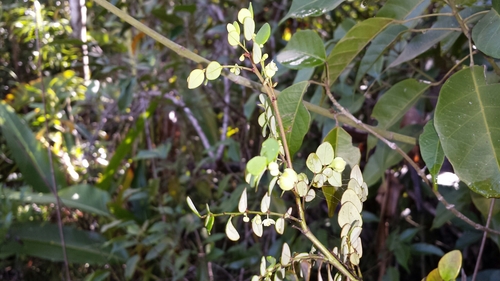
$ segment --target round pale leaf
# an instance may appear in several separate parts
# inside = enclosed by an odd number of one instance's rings
[[[252,40],[255,30],[255,24],[254,20],[250,17],[246,17],[244,20],[244,24],[243,28],[244,34],[245,39],[248,41]]]
[[[320,173],[322,169],[322,163],[319,156],[315,153],[310,153],[306,161],[306,165],[310,171],[311,170],[314,173]]]
[[[252,53],[252,59],[255,64],[259,64],[262,58],[262,51],[259,45],[258,44],[254,44],[253,46]]]
[[[259,237],[261,237],[263,233],[263,227],[260,215],[256,215],[252,220],[252,229],[255,235]]]
[[[306,196],[308,187],[306,183],[303,181],[299,181],[296,186],[296,190],[299,196],[302,197]]]
[[[221,74],[222,68],[222,67],[217,61],[213,61],[209,63],[206,69],[206,76],[208,80],[213,80],[219,78]]]
[[[238,208],[239,212],[245,212],[247,209],[247,189],[245,188],[242,193],[239,201]]]
[[[240,238],[240,236],[236,229],[232,223],[232,220],[231,222],[232,217],[230,217],[226,225],[225,231],[226,235],[230,240],[234,241],[238,241]]]
[[[350,202],[347,202],[341,206],[338,216],[338,220],[339,226],[343,227],[346,224],[353,224],[355,221],[362,222],[362,219],[360,214],[357,208],[354,204]]]
[[[324,165],[328,165],[333,161],[334,157],[334,150],[332,146],[329,142],[324,142],[317,148],[316,153],[320,160],[323,166]]]
[[[361,213],[363,206],[363,205],[355,191],[351,189],[347,189],[342,196],[341,201],[341,205],[342,205],[347,202],[351,202],[357,209],[359,214],[360,213]]]
[[[362,184],[363,182],[363,176],[361,171],[358,165],[356,165],[352,168],[350,176],[351,179],[355,179],[359,184]]]
[[[194,89],[198,87],[202,84],[205,79],[205,74],[203,70],[201,69],[196,69],[192,71],[191,72],[187,79],[189,89]]]
[[[328,178],[328,183],[333,186],[336,187],[341,187],[342,185],[342,180],[341,173],[337,172],[338,171],[333,171],[333,172],[332,176]]]
[[[232,46],[238,46],[240,42],[239,43],[240,37],[240,36],[238,32],[234,31],[230,31],[228,34],[228,43]]]
[[[238,21],[242,24],[244,24],[244,21],[246,17],[252,18],[252,14],[249,9],[243,8],[239,11],[238,16]]]
[[[305,200],[306,202],[310,202],[315,199],[316,194],[314,190],[315,189],[310,189],[307,193],[307,195],[305,196]]]
[[[271,198],[267,192],[266,193],[263,197],[261,201],[261,212],[263,212],[264,213],[269,211],[270,204]]]

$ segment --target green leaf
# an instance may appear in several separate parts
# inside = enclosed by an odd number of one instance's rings
[[[346,0],[293,0],[292,4],[290,9],[283,19],[281,20],[279,24],[283,23],[287,19],[291,17],[294,18],[302,18],[310,16],[313,17],[319,16],[334,9]]]
[[[265,23],[259,30],[256,35],[254,41],[256,43],[262,45],[266,43],[269,38],[271,34],[271,29],[269,23]]]
[[[311,117],[309,112],[303,104],[303,96],[308,86],[308,81],[303,81],[305,82],[298,83],[287,88],[280,93],[277,103],[281,116],[284,129],[286,134],[286,138],[289,149],[292,156],[300,149],[305,135],[308,131]]]
[[[154,112],[158,104],[157,102],[152,101],[146,112],[142,113],[136,122],[135,126],[130,129],[127,133],[123,141],[119,145],[116,149],[114,154],[111,159],[102,176],[99,180],[97,186],[98,187],[105,190],[109,190],[114,179],[114,176],[117,172],[122,162],[131,150],[134,143],[136,139],[138,139],[139,134],[143,131],[145,122]]]
[[[403,1],[397,0],[388,0],[378,12],[376,17],[380,17],[391,18],[401,20],[406,19],[408,15],[410,15],[413,10],[423,3],[430,1],[426,0],[407,0]]]
[[[336,44],[327,59],[329,78],[330,85],[334,83],[335,81],[346,68],[365,46],[389,25],[393,22],[393,19],[385,18],[370,18],[359,23],[349,30],[345,36]]]
[[[463,181],[474,191],[486,197],[500,197],[500,120],[497,115],[500,110],[500,99],[498,95],[500,91],[500,84],[487,84],[484,75],[484,68],[476,66],[464,69],[451,76],[441,89],[435,113],[435,127],[442,144],[445,154],[453,166],[456,174]]]
[[[57,167],[57,157],[53,155],[54,168],[53,170],[56,182],[54,183],[47,150],[36,139],[29,127],[17,115],[11,107],[2,102],[0,104],[0,127],[2,135],[6,140],[8,149],[12,152],[11,155],[22,174],[25,182],[32,186],[35,191],[44,192],[50,192],[53,186],[58,189],[66,185],[64,175],[61,170]]]
[[[442,279],[446,281],[451,281],[456,279],[460,271],[462,264],[462,256],[460,250],[454,250],[447,253],[439,260],[438,267],[439,273]]]
[[[194,214],[195,213],[198,217],[202,217],[201,216],[199,213],[199,212],[194,204],[192,200],[188,195],[186,198],[186,199],[188,206]]]
[[[189,89],[193,89],[199,87],[203,82],[205,78],[205,74],[203,70],[201,69],[193,69],[187,79]],[[232,38],[231,35],[230,37],[231,33],[230,31],[229,36],[230,40]]]
[[[474,41],[476,47],[481,51],[487,55],[499,59],[500,57],[500,16],[496,10],[492,9],[476,24],[472,30],[472,37]]]
[[[134,255],[134,256],[129,258],[126,263],[125,274],[125,278],[128,280],[130,280],[133,276],[136,270],[137,265],[140,260],[140,256],[138,255]]]
[[[112,217],[107,208],[107,204],[110,200],[110,196],[107,192],[90,185],[81,184],[83,185],[77,185],[62,189],[58,193],[62,203],[66,207],[78,209],[85,212],[102,216]],[[18,201],[22,203],[49,204],[55,204],[56,200],[52,193],[42,193],[20,192],[5,190],[6,197],[12,201]]]
[[[256,156],[249,160],[246,167],[247,172],[255,176],[259,176],[263,173],[266,168],[268,163],[267,161],[267,157],[263,156]]]
[[[323,141],[329,142],[332,145],[337,157],[341,157],[349,164],[351,168],[358,164],[361,158],[361,154],[358,147],[352,145],[352,138],[349,133],[346,132],[342,127],[336,127],[330,131],[325,137]]]
[[[287,67],[293,69],[297,69],[308,68],[318,66],[324,63],[326,58],[326,52],[322,40],[316,32],[311,30],[300,30],[294,34],[286,46],[277,56],[277,61]]]
[[[389,128],[402,118],[407,111],[416,103],[422,94],[423,94],[431,84],[421,83],[413,79],[406,79],[392,86],[377,102],[372,113],[372,117],[377,119],[378,123],[378,127],[385,129]]]
[[[62,262],[63,258],[59,232],[57,225],[48,223],[39,224],[37,223],[24,223],[11,226],[9,231],[10,236],[2,246],[2,250],[0,254],[0,258],[7,257],[13,255],[25,255],[37,257],[56,262]],[[109,263],[124,262],[127,258],[127,252],[123,249],[113,253],[110,246],[103,247],[107,240],[96,232],[84,231],[71,227],[65,226],[63,229],[68,260],[71,263],[86,263],[98,265],[102,265]]]
[[[209,63],[206,69],[206,77],[208,80],[212,80],[216,79],[221,75],[222,67],[217,61],[213,61]]]
[[[161,254],[162,254],[167,247],[169,245],[164,241],[162,241],[149,250],[145,257],[145,261],[149,261],[155,259]]]
[[[426,281],[443,281],[443,280],[440,275],[439,272],[438,268],[435,268],[428,274],[425,280]]]
[[[128,79],[124,79],[120,81],[120,89],[121,89],[117,104],[120,111],[122,111],[128,108],[131,104],[133,99],[133,95],[135,91],[135,88],[137,83],[137,79],[134,77],[135,78]]]
[[[358,85],[361,80],[366,73],[371,69],[383,54],[391,45],[407,28],[403,25],[392,25],[388,27],[378,35],[375,38],[367,49],[362,59],[357,72],[355,81],[355,85]],[[403,1],[398,1],[399,2],[405,2]]]
[[[444,153],[438,136],[434,126],[434,121],[430,120],[425,126],[423,132],[419,138],[420,149],[422,157],[431,175],[436,178],[439,172],[444,161]]]
[[[426,243],[416,243],[411,245],[412,251],[416,253],[425,255],[430,254],[440,256],[440,257],[444,255],[444,252],[438,247],[434,245]]]
[[[500,0],[492,0],[492,5],[494,10],[495,9],[498,12],[496,13],[500,13]]]
[[[261,156],[265,156],[267,159],[267,163],[275,161],[278,156],[279,150],[279,145],[278,141],[272,138],[268,139],[262,143],[262,146],[260,154]]]
[[[333,161],[334,157],[334,150],[332,146],[329,142],[324,142],[317,148],[316,153],[321,161],[321,164],[327,166],[325,165],[329,165]]]
[[[418,56],[428,50],[439,42],[445,39],[451,34],[456,33],[460,33],[459,31],[447,30],[432,30],[432,28],[459,28],[459,25],[455,17],[443,16],[438,18],[438,20],[432,25],[431,30],[416,36],[411,40],[401,53],[388,67],[394,67],[402,63],[410,60]],[[470,7],[463,10],[459,13],[462,18],[466,18],[472,15],[472,14],[481,10],[481,8],[477,7]]]

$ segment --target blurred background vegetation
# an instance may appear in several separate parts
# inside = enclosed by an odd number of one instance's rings
[[[50,182],[56,182],[63,205],[62,217],[71,278],[77,280],[247,280],[257,272],[261,255],[278,255],[284,240],[298,250],[309,251],[310,246],[297,230],[289,228],[282,237],[267,229],[261,239],[256,239],[245,223],[238,228],[247,230],[238,244],[228,241],[223,233],[225,219],[217,220],[210,237],[206,232],[200,219],[190,212],[185,203],[187,194],[196,202],[207,203],[213,213],[234,210],[244,186],[245,162],[258,152],[262,138],[257,122],[256,93],[222,78],[196,90],[187,90],[186,78],[197,65],[182,58],[90,1],[84,1],[87,9],[86,41],[90,79],[84,79],[83,41],[73,35],[68,1],[41,1],[40,49],[37,44],[34,1],[3,0],[0,4],[0,97],[2,101],[0,149],[0,280],[62,280],[64,274],[54,197],[50,192]],[[365,280],[420,280],[434,267],[443,253],[456,248],[462,250],[466,273],[474,268],[481,233],[450,215],[419,182],[415,173],[401,162],[376,171],[379,175],[373,184],[369,201],[365,204],[363,237],[366,252],[361,264]],[[241,0],[143,0],[110,2],[166,37],[210,60],[232,65],[240,55],[226,41],[226,22],[234,20],[239,9],[249,4]],[[293,1],[254,0],[255,21],[270,23],[273,32],[267,51],[273,58],[297,30],[309,28],[317,31],[324,41],[333,46],[357,21],[374,16],[384,1],[350,1],[319,17],[287,20],[278,26]],[[379,94],[400,80],[423,74],[437,81],[455,64],[454,58],[467,53],[462,36],[446,55],[432,48],[423,55],[436,63],[426,69],[424,59],[381,73],[382,65],[373,68],[364,82],[378,81],[365,95],[353,88],[352,77],[343,77],[335,89],[342,104],[368,124],[372,122],[369,117]],[[330,247],[334,245],[340,231],[334,218],[329,218],[326,202],[317,199],[308,206],[307,211],[313,232]],[[304,168],[304,158],[335,125],[335,121],[317,115],[295,161]],[[443,192],[455,206],[477,222],[481,222],[481,211],[476,208],[466,187],[454,192],[443,188]],[[432,91],[404,116],[407,123],[422,126],[435,105],[436,92]],[[293,71],[280,66],[278,90],[309,77],[320,80],[319,71]],[[488,240],[482,268],[500,270],[498,241]],[[366,164],[370,151],[366,133],[345,126],[362,153],[361,167]],[[317,104],[322,104],[322,94],[311,90],[305,99]],[[273,197],[274,207],[283,212],[287,207],[286,198]],[[49,143],[53,147],[54,172],[46,155]],[[417,147],[409,148],[412,158],[422,165]],[[429,6],[429,11],[437,11],[444,5],[438,0]],[[42,90],[46,94],[47,113],[42,102]],[[435,19],[424,19],[422,25],[431,25]],[[6,139],[6,130],[18,138]],[[250,198],[261,198],[252,192]],[[383,205],[379,198],[388,198]],[[407,130],[408,136],[418,134]],[[389,197],[382,194],[390,189]]]

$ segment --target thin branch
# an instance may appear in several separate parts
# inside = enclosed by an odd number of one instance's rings
[[[206,136],[197,120],[194,116],[191,110],[188,108],[180,97],[176,97],[171,94],[167,94],[163,96],[170,100],[176,105],[182,108],[185,113],[192,124],[198,135],[199,136],[202,143],[209,156],[209,157],[214,158],[214,154],[212,150],[211,151],[211,146],[208,140],[207,136]]]
[[[53,161],[53,157],[50,142],[47,141],[48,156],[51,181],[49,184],[51,191],[56,200],[56,212],[58,229],[61,245],[64,263],[66,279],[67,281],[71,281],[69,266],[64,235],[61,214],[61,201],[58,195]],[[42,19],[40,18],[41,14],[41,7],[39,1],[34,1],[35,17],[35,22],[36,26],[35,30],[36,46],[39,53],[38,57],[37,66],[39,71],[40,81],[40,87],[43,106],[44,124],[48,140],[49,128],[47,109],[46,92],[43,79],[42,58],[41,49],[42,49],[39,31],[41,29]]]
[[[486,239],[488,235],[488,233],[484,231],[483,235],[480,248],[476,262],[472,278],[472,281],[475,281],[476,279],[480,264],[485,245]],[[490,223],[491,223],[492,215],[494,208],[495,202],[495,198],[491,199],[490,206],[486,223],[485,227],[489,227]]]

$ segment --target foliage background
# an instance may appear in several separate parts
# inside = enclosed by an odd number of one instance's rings
[[[257,272],[261,255],[278,256],[283,242],[288,242],[295,251],[310,251],[310,243],[290,227],[282,237],[267,229],[262,239],[256,239],[247,225],[239,222],[238,229],[245,231],[241,243],[231,243],[223,234],[225,219],[217,220],[210,237],[202,227],[203,223],[184,204],[187,195],[200,204],[206,202],[213,213],[234,210],[245,184],[243,179],[246,161],[258,153],[262,139],[257,123],[256,92],[221,78],[195,90],[187,90],[186,78],[191,70],[200,66],[180,57],[91,1],[87,1],[89,62],[92,76],[88,82],[82,78],[82,42],[73,38],[67,1],[42,1],[41,49],[37,48],[33,2],[7,1],[0,2],[0,82],[2,133],[0,137],[0,280],[61,280],[63,267],[54,198],[49,191],[53,181],[63,202],[62,216],[71,277],[75,280],[247,280]],[[420,280],[435,267],[443,253],[455,249],[462,250],[464,272],[470,276],[476,265],[482,232],[462,222],[440,205],[428,186],[421,183],[416,172],[364,132],[351,126],[343,126],[361,152],[361,165],[370,177],[370,199],[365,203],[363,239],[366,253],[360,266],[366,280]],[[377,103],[392,86],[407,78],[441,81],[455,64],[469,53],[467,38],[458,32],[443,36],[441,42],[427,42],[428,46],[419,56],[393,68],[386,68],[405,48],[415,32],[390,45],[390,49],[362,78],[356,79],[356,71],[343,73],[332,89],[342,105],[368,125],[376,125],[379,118],[372,118]],[[150,0],[113,3],[157,32],[208,59],[231,65],[240,55],[227,44],[225,23],[235,20],[238,9],[248,6],[247,1],[172,1]],[[273,32],[267,52],[274,58],[298,30],[313,29],[320,35],[328,52],[355,23],[374,16],[385,3],[381,1],[349,1],[318,17],[283,20],[293,1],[253,1],[256,22],[269,22]],[[434,111],[441,83],[436,83],[418,97],[409,107],[397,112],[403,118],[383,129],[417,138]],[[458,209],[476,222],[484,224],[488,203],[461,183],[458,189],[440,185],[440,192]],[[328,219],[328,207],[323,199],[330,194],[321,194],[307,208],[308,219],[318,238],[331,248],[338,242],[339,230],[335,217]],[[304,167],[304,156],[313,151],[337,121],[316,114],[301,148],[294,159],[296,167]],[[498,235],[488,239],[480,266],[484,280],[493,280],[500,272]],[[278,90],[307,79],[321,80],[321,69],[292,70],[280,65]],[[490,81],[498,81],[496,62],[478,52],[474,58],[475,64],[486,64]],[[311,86],[304,99],[314,104],[329,107],[320,91]],[[423,168],[419,146],[406,144],[405,151]],[[444,1],[434,1],[422,13],[435,13],[447,9]],[[280,198],[278,193],[273,199],[275,210],[285,212],[288,197]],[[418,21],[418,28],[430,28],[441,18],[428,17]],[[465,8],[474,3],[478,11],[486,10],[492,3],[456,1]],[[49,143],[54,157],[53,172],[46,156]],[[251,193],[249,202],[258,202],[262,195],[260,190],[255,194]],[[42,91],[46,92],[47,114],[43,114]],[[352,66],[357,70],[362,64],[360,55]],[[453,170],[446,161],[440,172]],[[498,230],[498,217],[490,226]],[[251,72],[242,74],[253,80]]]

